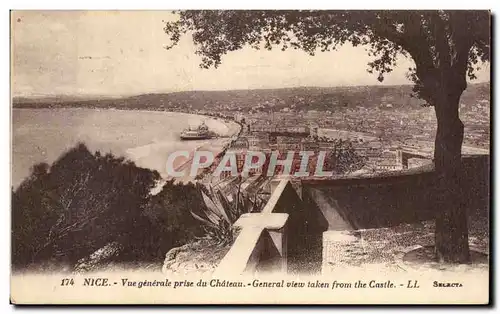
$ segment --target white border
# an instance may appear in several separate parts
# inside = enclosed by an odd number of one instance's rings
[[[255,0],[245,3],[234,1],[181,1],[177,2],[144,0],[138,1],[105,1],[99,0],[75,1],[55,1],[51,0],[39,1],[34,0],[28,1],[19,0],[17,1],[2,1],[0,15],[1,39],[5,46],[1,51],[2,62],[0,62],[2,82],[1,87],[2,94],[1,117],[4,121],[1,123],[0,146],[3,150],[0,163],[2,171],[0,190],[2,204],[3,224],[1,241],[4,254],[0,260],[2,265],[2,306],[2,313],[15,310],[12,306],[8,306],[10,267],[10,240],[10,104],[9,14],[9,9],[96,9],[100,10],[113,9],[129,10],[174,9],[213,9],[217,8],[236,9],[373,9],[436,9],[440,8],[453,9],[491,9],[498,19],[500,0],[448,1],[422,0],[411,2],[398,0],[388,1],[319,1],[315,0],[301,1],[283,1]],[[103,309],[92,308],[84,310],[95,313],[103,312]],[[493,119],[500,122],[499,109],[497,109]],[[495,127],[494,133],[495,147],[499,145]],[[491,87],[496,89],[496,84],[499,75],[495,72],[494,79],[495,85]],[[498,244],[498,233],[494,229],[495,245]],[[186,311],[192,312],[202,311],[199,309],[186,308]],[[498,42],[498,31],[495,31],[494,43]],[[495,194],[500,194],[499,187],[495,185]],[[438,310],[425,308],[426,312]],[[46,308],[42,311],[50,311],[54,308]],[[63,310],[70,312],[73,308],[67,308]],[[495,219],[498,227],[498,212]],[[496,245],[492,252],[498,252]],[[224,309],[228,311],[237,311],[234,309]],[[308,310],[300,307],[299,311]],[[493,154],[498,155],[497,148]],[[175,311],[171,307],[168,311]],[[494,59],[497,55],[497,49],[494,56]],[[278,312],[285,311],[279,308]],[[497,269],[494,274],[499,274]],[[496,176],[498,170],[494,170]],[[252,312],[259,309],[251,309]],[[119,311],[123,309],[113,309]],[[387,309],[377,309],[383,311]],[[446,309],[452,311],[456,309]],[[223,309],[214,309],[218,311]]]

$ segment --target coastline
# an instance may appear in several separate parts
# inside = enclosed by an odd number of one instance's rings
[[[11,165],[11,184],[14,189],[25,179],[27,172],[25,168],[39,162],[46,162],[50,164],[69,148],[73,146],[72,142],[82,141],[86,143],[94,137],[98,140],[91,146],[92,150],[109,151],[132,161],[139,167],[158,171],[164,180],[166,177],[165,163],[169,153],[177,149],[184,149],[190,151],[198,147],[206,147],[213,151],[222,151],[240,134],[242,127],[238,122],[231,119],[203,114],[171,111],[134,109],[105,109],[80,107],[46,108],[17,108],[13,107],[11,113],[29,110],[33,112],[32,116],[38,116],[45,111],[45,115],[50,116],[52,110],[60,112],[76,112],[81,110],[90,113],[93,119],[85,124],[91,127],[90,134],[78,125],[68,124],[67,120],[52,126],[47,120],[37,120],[27,123],[22,120],[20,122],[12,121],[13,130],[12,137],[17,136],[14,129],[19,128],[21,138],[11,143],[13,150],[17,150],[25,156],[29,151],[29,158],[24,158]],[[180,141],[177,133],[190,124],[196,125],[204,121],[211,128],[223,137],[208,140],[189,142]],[[43,133],[37,132],[34,139],[26,132],[32,127],[44,127],[55,130],[59,133],[65,133],[65,142],[60,142],[54,147],[50,141],[45,144],[43,138],[37,138]],[[130,113],[125,115],[126,119],[122,121],[122,116],[117,116],[117,123],[122,125],[117,131],[114,127],[107,131],[106,115],[102,114],[95,120],[94,113],[104,113],[108,111],[111,117],[114,112]],[[139,116],[131,134],[121,134],[121,128],[127,130],[128,124],[136,122],[129,119],[135,112],[147,114],[145,120],[142,124]],[[173,117],[180,117],[181,123],[174,124],[175,128],[162,130],[162,121],[161,116],[167,116],[166,123]],[[38,157],[34,158],[28,147],[33,146],[32,141],[36,143],[36,152],[42,150]],[[76,127],[79,133],[74,135],[66,130],[66,125],[71,128]],[[156,122],[152,127],[147,120]],[[135,134],[139,134],[142,139],[136,139]],[[101,134],[105,134],[105,138],[100,138]],[[94,125],[95,121],[102,124]],[[154,132],[150,140],[147,139]],[[122,142],[123,138],[128,140]],[[154,118],[158,114],[158,119]]]
[[[225,119],[204,114],[197,114],[185,113],[183,114],[204,117],[206,117],[211,120],[222,124],[228,128],[228,135],[217,138],[211,139],[196,147],[190,151],[190,156],[194,155],[194,152],[202,149],[205,151],[211,151],[215,156],[227,150],[234,141],[240,136],[243,129],[242,124],[234,120]],[[166,182],[172,180],[185,184],[194,182],[198,180],[188,175],[178,178],[167,177],[169,176],[161,173],[162,179],[152,192],[153,195],[161,191],[161,189]],[[182,164],[176,166],[176,171],[188,166],[192,160],[192,157],[183,162]],[[204,177],[209,173],[203,173]]]

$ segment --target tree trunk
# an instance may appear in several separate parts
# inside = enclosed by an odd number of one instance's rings
[[[461,190],[463,186],[462,181],[467,179],[462,176],[461,148],[464,132],[464,127],[459,117],[459,102],[463,89],[450,90],[444,89],[440,91],[440,96],[436,99],[435,108],[438,123],[435,143],[434,160],[436,172],[438,177],[437,184],[437,213],[436,218],[435,241],[436,254],[438,261],[450,263],[468,263],[470,259],[468,240],[467,213]]]

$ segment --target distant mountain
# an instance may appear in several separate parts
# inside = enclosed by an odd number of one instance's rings
[[[13,96],[13,104],[34,103],[58,103],[65,102],[86,101],[90,101],[98,99],[117,99],[125,97],[117,96],[79,95],[49,95],[47,96],[43,95],[38,96]]]
[[[217,109],[246,111],[259,106],[272,108],[278,110],[287,107],[306,110],[333,110],[337,107],[370,107],[389,104],[394,108],[400,107],[417,108],[424,104],[423,100],[412,97],[412,85],[396,85],[394,86],[313,87],[305,87],[274,89],[240,90],[218,91],[187,91],[181,92],[144,94],[135,96],[123,97],[87,97],[81,96],[75,97],[69,96],[39,97],[34,98],[22,97],[13,97],[13,104],[14,108],[37,108],[78,107],[130,109],[171,109],[180,110],[188,108],[195,110],[212,110]],[[482,99],[490,100],[490,82],[470,84],[462,96],[461,102],[468,104],[476,102]]]

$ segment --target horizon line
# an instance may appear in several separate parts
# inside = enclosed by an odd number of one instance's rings
[[[56,97],[92,98],[95,97],[118,98],[122,98],[146,95],[155,95],[179,93],[196,92],[220,92],[243,91],[270,90],[300,89],[314,88],[318,89],[360,87],[385,87],[408,86],[415,85],[411,83],[403,83],[401,84],[390,84],[386,85],[376,84],[352,85],[317,86],[308,85],[289,87],[280,87],[258,88],[251,88],[245,89],[241,88],[237,89],[213,89],[208,90],[200,89],[187,90],[169,91],[158,91],[124,94],[84,94],[80,93],[66,94],[42,94],[20,95],[15,95],[11,92],[11,99],[20,98],[36,99]],[[484,84],[491,84],[491,80],[480,82],[468,82],[469,85]]]

